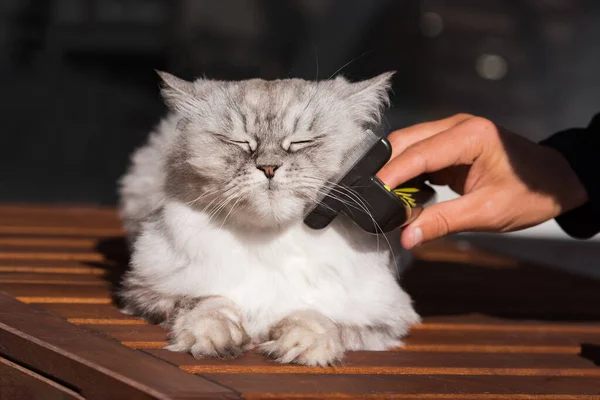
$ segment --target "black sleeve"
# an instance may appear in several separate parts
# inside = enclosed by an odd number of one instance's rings
[[[539,144],[551,147],[560,152],[568,161],[587,191],[590,201],[578,208],[558,216],[556,220],[560,227],[571,237],[581,239],[588,239],[600,233],[600,112],[592,120],[587,128],[574,128],[559,132]]]

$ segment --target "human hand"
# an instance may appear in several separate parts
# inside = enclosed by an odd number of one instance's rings
[[[393,151],[391,159],[378,173],[378,177],[390,187],[394,187],[424,173],[428,173],[432,184],[447,185],[462,197],[429,206],[402,233],[402,245],[408,249],[427,241],[452,233],[468,231],[505,232],[524,229],[547,221],[588,201],[588,194],[565,158],[556,150],[539,145],[499,127],[487,119],[466,114],[459,114],[445,119],[419,124],[393,132],[389,137]]]

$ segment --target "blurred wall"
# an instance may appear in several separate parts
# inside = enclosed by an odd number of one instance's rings
[[[536,141],[567,126],[586,124],[593,113],[600,110],[600,53],[597,42],[600,35],[600,2],[578,0],[424,0],[307,0],[303,1],[255,0],[4,0],[0,1],[0,201],[115,203],[115,182],[125,168],[129,153],[140,144],[165,110],[159,98],[154,69],[164,69],[187,78],[203,75],[223,79],[302,77],[308,79],[325,79],[338,72],[357,80],[388,70],[395,70],[393,106],[387,116],[389,130],[457,112],[470,112],[488,117]]]

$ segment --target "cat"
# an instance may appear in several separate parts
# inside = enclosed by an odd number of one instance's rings
[[[130,166],[119,182],[119,210],[132,251],[130,270],[126,274],[118,295],[124,305],[122,311],[158,323],[169,330],[169,350],[190,353],[196,357],[235,357],[252,348],[279,362],[325,367],[343,359],[346,350],[385,350],[402,344],[401,339],[420,319],[408,294],[398,284],[398,258],[403,257],[398,231],[383,235],[368,234],[341,214],[324,230],[311,230],[302,221],[327,181],[339,173],[344,155],[362,140],[367,130],[378,125],[388,102],[393,71],[354,83],[341,76],[321,82],[297,79],[225,81],[200,79],[190,82],[160,71],[161,94],[170,111],[150,135],[147,142],[133,153]]]

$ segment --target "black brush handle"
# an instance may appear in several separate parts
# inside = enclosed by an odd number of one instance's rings
[[[392,153],[391,145],[385,138],[374,143],[369,149],[349,170],[336,185],[342,188],[353,188],[367,186],[371,180],[390,158]],[[331,222],[345,206],[335,197],[325,196],[313,209],[307,216],[304,221],[306,225],[313,229],[322,229],[329,225]],[[352,191],[346,195],[352,196]],[[351,197],[346,199],[350,201]]]
[[[368,186],[361,188],[360,196],[363,200],[363,207],[345,207],[342,211],[364,230],[371,233],[384,233],[405,226],[411,222],[420,214],[424,207],[435,199],[435,190],[425,183],[425,176],[420,176],[398,187],[418,190],[413,193],[407,193],[405,199],[394,192],[387,189],[380,180],[374,177]]]
[[[314,229],[324,229],[340,212],[346,215],[366,231],[373,233],[384,233],[406,225],[414,220],[426,205],[435,199],[435,190],[426,184],[427,176],[422,175],[399,186],[399,188],[412,188],[415,192],[407,193],[402,196],[387,188],[376,176],[377,172],[385,165],[390,158],[392,153],[391,145],[386,138],[380,138],[337,184],[348,193],[347,201],[341,202],[335,198],[326,196],[308,215],[305,219],[305,224]]]

